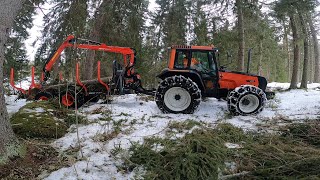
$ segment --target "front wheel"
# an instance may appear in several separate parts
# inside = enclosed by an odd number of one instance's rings
[[[165,113],[177,113],[192,114],[196,110],[200,103],[201,99],[201,92],[198,87],[196,83],[195,83],[190,79],[180,75],[181,76],[176,76],[168,77],[161,82],[158,87],[156,94],[156,103],[160,110]]]
[[[256,114],[262,111],[265,105],[266,99],[266,94],[259,88],[254,86],[248,85],[243,85],[239,87],[238,87],[234,90],[230,92],[227,98],[228,106],[229,111],[233,114],[236,115],[245,115]]]

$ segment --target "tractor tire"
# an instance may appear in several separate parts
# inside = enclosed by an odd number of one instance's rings
[[[37,101],[39,100],[46,101],[47,101],[53,98],[53,95],[51,93],[47,92],[43,92],[45,91],[37,93],[34,99]]]
[[[180,75],[181,76],[174,76],[165,78],[159,85],[157,90],[155,99],[156,103],[160,110],[164,113],[175,113],[192,114],[196,110],[200,103],[201,99],[201,91],[198,87],[197,84],[190,79]]]
[[[243,85],[239,87],[229,93],[227,98],[228,106],[229,111],[234,115],[245,115],[256,114],[262,111],[265,105],[266,99],[266,94],[260,88],[250,85]]]
[[[80,108],[85,102],[84,96],[83,92],[77,92],[77,103],[75,103],[75,94],[74,90],[70,90],[70,89],[67,91],[63,91],[60,95],[60,101],[62,105],[68,108]]]

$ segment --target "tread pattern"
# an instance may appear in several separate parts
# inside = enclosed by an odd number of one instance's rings
[[[160,110],[164,113],[177,113],[192,114],[196,110],[200,103],[201,99],[201,91],[198,87],[198,85],[189,78],[187,78],[181,75],[176,75],[174,76],[168,77],[161,81],[158,87],[155,98],[156,103]],[[190,104],[185,110],[181,111],[174,111],[170,109],[165,105],[164,100],[164,96],[167,90],[168,90],[173,87],[179,87],[183,88],[188,91],[191,97],[191,102]]]
[[[228,106],[229,111],[234,115],[243,115],[256,114],[262,111],[265,105],[266,101],[266,94],[259,88],[255,86],[249,85],[243,85],[239,87],[229,93],[227,98]],[[253,94],[257,96],[258,97],[260,102],[258,108],[252,112],[248,113],[246,113],[242,112],[239,108],[239,101],[244,95],[248,95],[246,94]]]

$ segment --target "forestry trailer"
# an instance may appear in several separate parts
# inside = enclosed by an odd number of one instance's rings
[[[113,65],[113,76],[110,78],[100,78],[100,62],[98,62],[98,73],[96,80],[86,81],[81,82],[79,75],[79,65],[76,66],[76,86],[65,84],[47,86],[43,84],[35,86],[34,83],[28,94],[36,100],[42,99],[44,100],[59,96],[62,104],[69,107],[80,106],[89,100],[93,101],[97,101],[97,95],[114,93],[123,94],[133,92],[154,95],[156,103],[160,110],[165,113],[182,113],[189,114],[194,112],[199,105],[202,98],[207,97],[213,97],[227,100],[229,110],[232,114],[239,115],[246,115],[259,113],[265,105],[266,99],[266,94],[273,94],[266,92],[267,80],[263,77],[247,73],[222,70],[218,68],[217,59],[217,49],[212,46],[172,46],[170,49],[170,55],[167,67],[157,76],[162,80],[159,84],[157,90],[147,90],[143,88],[141,84],[140,75],[134,72],[134,66],[136,62],[135,50],[131,48],[125,47],[109,46],[105,44],[88,40],[78,39],[71,35],[67,38],[53,55],[49,58],[44,67],[43,72],[43,83],[49,78],[51,69],[65,48],[87,49],[97,51],[102,51],[114,53],[118,53],[123,55],[123,64],[122,66],[114,60]],[[57,88],[62,89],[61,93],[58,93]],[[28,92],[24,91],[25,95]],[[74,97],[77,93],[77,98]]]

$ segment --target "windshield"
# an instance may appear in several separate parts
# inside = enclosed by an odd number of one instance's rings
[[[185,49],[179,50],[180,49],[176,50],[175,64],[175,68],[180,69],[194,69],[198,71],[206,73],[210,72],[214,72],[216,71],[216,67],[214,59],[214,53],[213,51],[197,50],[193,50]]]

